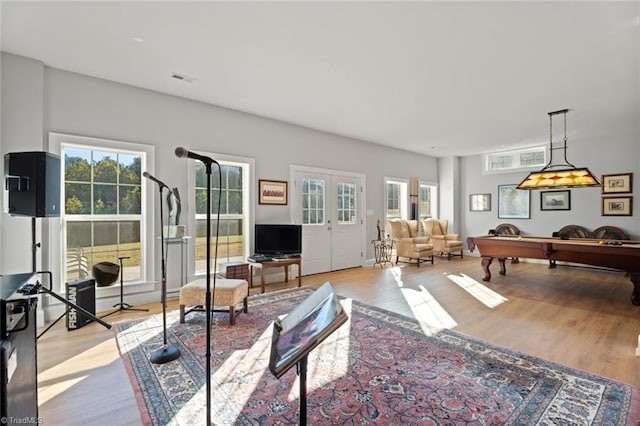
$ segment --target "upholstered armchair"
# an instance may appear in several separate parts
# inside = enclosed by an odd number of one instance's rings
[[[421,262],[429,261],[433,264],[434,259],[433,254],[433,246],[429,241],[429,236],[420,236],[419,226],[419,222],[415,220],[409,220],[393,219],[387,221],[390,238],[394,241],[396,256],[396,265],[402,257],[407,262],[416,263],[419,268]]]
[[[422,220],[421,223],[424,235],[429,236],[430,240],[433,245],[434,252],[442,256],[446,255],[449,261],[453,255],[463,257],[463,243],[460,239],[458,234],[449,234],[447,229],[448,227],[448,220],[444,219],[435,219],[431,218]]]

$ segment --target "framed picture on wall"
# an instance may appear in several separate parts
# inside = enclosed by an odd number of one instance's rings
[[[487,193],[488,194],[470,194],[469,201],[470,211],[491,211],[491,194]]]
[[[513,184],[514,185],[498,185],[498,218],[505,218],[526,219],[530,219],[530,190],[525,190],[517,189],[517,185]]]
[[[633,173],[626,173],[622,174],[614,174],[602,175],[602,194],[625,193],[632,193]]]
[[[541,210],[571,210],[570,200],[571,201],[570,195],[571,195],[569,190],[562,190],[558,191],[541,191],[540,196],[540,206]]]
[[[632,196],[625,196],[623,197],[602,197],[602,216],[632,216]]]
[[[288,191],[288,183],[285,181],[259,180],[259,204],[276,205],[287,205],[288,201],[287,199]]]

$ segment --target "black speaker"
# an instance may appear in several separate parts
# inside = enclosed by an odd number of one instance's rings
[[[8,193],[8,202],[5,211],[11,215],[17,215],[35,217],[52,217],[60,215],[60,157],[47,152],[21,152],[6,154],[4,159],[5,183],[5,189]]]
[[[66,283],[66,295],[68,300],[92,314],[95,315],[95,278],[85,278]],[[68,307],[66,323],[68,330],[74,330],[82,327],[93,320],[90,317],[72,307]]]

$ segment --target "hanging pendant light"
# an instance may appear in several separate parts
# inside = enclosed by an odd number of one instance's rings
[[[567,147],[566,124],[566,113],[570,110],[564,109],[548,113],[550,121],[550,159],[547,165],[538,172],[532,172],[516,187],[519,189],[541,189],[574,188],[600,186],[602,185],[595,176],[586,167],[578,168],[567,161],[566,151]],[[558,148],[553,148],[553,135],[552,128],[553,116],[563,114],[564,122],[564,135],[563,146]],[[557,149],[562,149],[564,153],[564,163],[556,164],[553,163],[553,151]]]

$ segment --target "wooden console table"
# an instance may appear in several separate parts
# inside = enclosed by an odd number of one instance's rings
[[[295,257],[297,258],[277,259],[269,261],[257,263],[250,263],[252,268],[260,268],[261,286],[261,293],[264,293],[265,289],[265,270],[269,268],[283,267],[285,274],[285,282],[288,282],[289,274],[289,266],[293,265],[297,265],[298,271],[298,287],[301,287],[301,265],[302,257]]]

